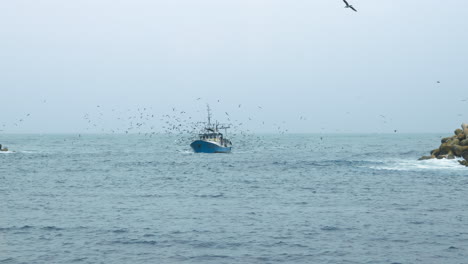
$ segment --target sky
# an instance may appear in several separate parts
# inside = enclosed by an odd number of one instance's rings
[[[88,0],[74,1],[52,0],[0,0],[0,133],[75,133],[109,131],[124,125],[116,119],[137,112],[142,108],[158,117],[173,112],[173,108],[185,112],[196,120],[204,121],[206,104],[211,104],[213,118],[225,123],[229,117],[243,123],[244,128],[254,132],[275,132],[279,123],[291,133],[394,133],[451,132],[468,120],[468,1],[400,0],[389,1],[349,0],[359,12],[344,8],[342,0],[112,0]],[[87,125],[90,115],[98,125],[90,129]],[[158,127],[161,121],[155,118],[152,125]]]

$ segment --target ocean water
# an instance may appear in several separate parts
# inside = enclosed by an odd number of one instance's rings
[[[190,151],[188,139],[165,135],[150,137],[135,135],[71,135],[0,135],[0,143],[8,146],[12,151],[0,154],[0,263],[468,263],[468,168],[459,165],[456,160],[416,160],[438,146],[441,135],[431,134],[347,135],[343,134],[263,135],[232,138],[234,148],[232,154],[195,154]]]

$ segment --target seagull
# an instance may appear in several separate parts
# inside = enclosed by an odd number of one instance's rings
[[[345,0],[342,1],[346,4],[345,8],[350,8],[354,11],[357,12],[357,10]]]

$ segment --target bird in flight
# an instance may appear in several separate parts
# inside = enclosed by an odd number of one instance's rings
[[[357,10],[345,0],[342,1],[346,4],[345,8],[350,8],[354,11],[357,12]]]

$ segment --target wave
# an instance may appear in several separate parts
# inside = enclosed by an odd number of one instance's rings
[[[200,261],[210,261],[214,260],[214,261],[222,259],[228,259],[233,257],[226,255],[224,255],[206,254],[205,255],[195,256],[189,258],[197,262]]]
[[[326,226],[319,228],[324,231],[337,231],[341,229],[339,227],[331,226]]]
[[[122,228],[118,229],[112,230],[113,233],[127,233],[128,231],[129,230],[125,228]]]
[[[220,194],[207,194],[195,195],[195,197],[202,198],[223,198],[226,196],[222,193],[218,193]]]
[[[41,228],[42,230],[53,231],[59,231],[64,229],[62,228],[61,228],[54,226],[46,226]]]
[[[344,159],[340,160],[333,160],[311,161],[300,161],[295,164],[297,166],[301,166],[320,167],[360,167],[365,166],[370,164],[377,165],[382,164],[384,163],[380,160],[347,160]]]
[[[380,170],[391,170],[402,171],[425,170],[466,170],[467,168],[459,164],[459,159],[432,159],[428,160],[421,160],[423,161],[415,160],[391,160],[387,161],[382,164],[375,166],[370,166],[370,168]]]
[[[154,240],[142,240],[134,239],[130,239],[128,240],[119,240],[113,241],[110,243],[115,244],[133,245],[154,245],[158,244],[158,242]]]
[[[40,151],[24,150],[9,150],[7,151],[0,151],[0,154],[15,154],[13,153],[20,154],[41,154],[48,153],[44,151]]]
[[[80,257],[78,258],[72,259],[71,262],[80,262],[84,261],[88,259],[87,257]]]
[[[0,227],[0,231],[17,231],[36,230],[54,231],[73,230],[79,230],[86,229],[88,228],[83,226],[73,227],[68,227],[66,228],[54,226],[36,226],[28,225],[24,225],[22,226],[14,226],[4,227]]]

